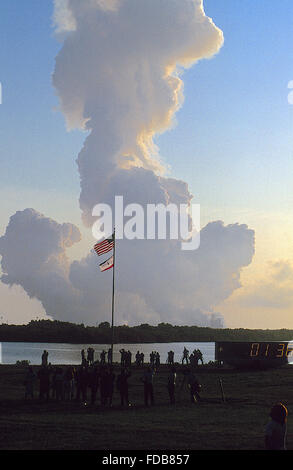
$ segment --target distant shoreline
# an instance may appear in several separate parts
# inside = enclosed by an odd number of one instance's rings
[[[215,328],[194,326],[183,326],[173,325],[166,323],[161,323],[156,326],[145,324],[134,326],[121,325],[114,327],[114,344],[138,344],[192,342],[240,341],[291,341],[293,338],[293,330],[281,329],[276,330],[244,329]],[[88,326],[66,322],[46,320],[34,320],[25,325],[18,325],[0,324],[0,342],[62,343],[67,344],[79,344],[83,343],[100,344],[111,344],[112,336],[112,330],[108,322],[103,322],[96,326]]]

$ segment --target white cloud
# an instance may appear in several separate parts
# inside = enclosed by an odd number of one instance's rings
[[[200,249],[193,252],[181,252],[179,242],[127,240],[117,241],[116,286],[117,297],[116,306],[116,321],[131,324],[148,321],[156,323],[162,321],[180,324],[195,324],[207,325],[213,306],[227,297],[240,286],[239,277],[241,268],[250,263],[254,249],[254,233],[246,227],[237,224],[225,226],[220,222],[212,222],[202,229]],[[54,318],[70,321],[81,321],[90,324],[109,319],[111,308],[111,291],[112,272],[100,273],[98,267],[100,261],[95,254],[90,254],[81,260],[70,263],[66,255],[66,249],[79,240],[79,230],[71,224],[59,224],[31,209],[27,209],[12,216],[5,233],[0,239],[0,253],[2,257],[3,282],[10,285],[21,285],[30,297],[39,299],[47,313]]]
[[[58,32],[63,34],[64,43],[57,57],[53,80],[68,127],[88,128],[89,134],[77,159],[81,187],[80,204],[84,225],[91,227],[93,220],[90,212],[98,202],[113,204],[115,195],[123,195],[125,204],[135,202],[144,206],[149,203],[191,203],[192,198],[187,183],[167,177],[153,138],[173,125],[175,113],[183,103],[182,71],[201,59],[211,57],[218,52],[223,42],[223,34],[205,14],[201,0],[110,0],[56,0],[54,21]],[[131,324],[164,321],[179,324],[209,324],[209,314],[215,305],[227,297],[240,286],[240,269],[251,262],[254,251],[254,234],[247,226],[235,224],[226,226],[218,221],[209,224],[201,230],[201,247],[195,252],[182,252],[180,241],[122,241],[117,244],[117,290],[116,321]],[[12,216],[4,235],[0,240],[0,250],[4,283],[21,285],[30,296],[39,299],[48,315],[56,318],[93,324],[100,320],[108,320],[111,307],[111,273],[99,273],[97,256],[93,254],[72,263],[68,260],[67,249],[79,241],[80,231],[73,224],[60,224],[30,208]]]
[[[76,30],[67,37],[57,57],[53,80],[60,102],[60,106],[69,127],[86,127],[91,131],[78,157],[78,165],[81,182],[80,206],[83,213],[83,221],[88,225],[92,224],[91,211],[96,203],[107,202],[108,193],[123,194],[124,187],[120,188],[119,183],[127,180],[128,188],[133,192],[147,189],[148,180],[144,185],[142,174],[137,185],[136,174],[130,170],[139,167],[161,175],[165,170],[153,141],[155,134],[163,132],[172,125],[174,116],[183,101],[183,83],[178,67],[189,67],[197,61],[217,53],[223,42],[223,34],[204,13],[201,1],[197,0],[147,0],[121,0],[115,3],[115,8],[106,10],[101,7],[101,2],[89,0],[80,1],[69,0],[67,5],[76,23]],[[161,182],[157,181],[156,193],[162,192]]]

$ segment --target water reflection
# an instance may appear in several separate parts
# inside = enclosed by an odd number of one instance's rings
[[[1,364],[14,364],[18,361],[27,360],[33,365],[37,365],[41,363],[41,356],[44,350],[49,352],[48,361],[52,364],[71,364],[75,365],[81,363],[81,349],[86,350],[91,347],[95,350],[94,357],[95,360],[100,360],[100,353],[104,350],[108,351],[110,344],[81,344],[53,343],[1,342]],[[145,362],[149,362],[149,356],[152,351],[157,351],[160,355],[161,364],[166,363],[168,351],[174,351],[174,362],[181,362],[184,346],[192,353],[194,349],[200,349],[203,355],[204,363],[215,360],[215,342],[176,342],[174,343],[120,344],[114,345],[114,354],[113,358],[114,362],[120,362],[121,356],[119,352],[122,348],[132,353],[132,362],[135,362],[135,355],[138,350],[144,353],[145,358]]]

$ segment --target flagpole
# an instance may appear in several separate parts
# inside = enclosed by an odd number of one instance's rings
[[[111,345],[111,366],[113,362],[113,357],[114,333],[114,310],[115,290],[115,253],[116,245],[115,232],[115,228],[114,226],[113,239],[114,237],[113,250],[113,273],[112,292],[112,317],[111,326],[112,330]]]

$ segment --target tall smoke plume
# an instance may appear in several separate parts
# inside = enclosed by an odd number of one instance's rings
[[[99,203],[108,203],[113,206],[115,195],[122,195],[126,204],[134,202],[144,206],[149,203],[191,203],[192,198],[186,182],[166,177],[166,169],[153,138],[173,126],[175,113],[183,103],[183,71],[201,59],[211,57],[218,52],[223,43],[223,34],[205,14],[201,0],[55,0],[54,18],[56,31],[64,43],[56,59],[53,81],[68,128],[86,129],[88,133],[77,160],[81,188],[80,205],[84,225],[89,228],[93,225],[92,208]],[[209,325],[209,315],[215,306],[240,286],[240,270],[250,263],[254,252],[254,233],[245,226],[237,224],[225,226],[220,220],[209,224],[201,230],[201,244],[197,251],[182,252],[179,241],[120,240],[117,244],[117,273],[116,322],[130,324],[167,322],[179,324]],[[90,324],[109,319],[111,291],[111,274],[99,273],[97,256],[91,253],[82,260],[69,263],[65,249],[80,240],[79,229],[70,224],[59,224],[29,208],[12,216],[5,233],[0,240],[0,250],[4,283],[21,285],[29,295],[41,301],[48,315],[60,319],[85,322]],[[26,251],[17,249],[23,238],[25,234]],[[40,237],[45,238],[45,249],[41,250]]]
[[[57,56],[53,82],[59,97],[61,109],[65,116],[69,128],[80,127],[91,131],[77,160],[81,184],[80,205],[85,225],[91,226],[93,221],[91,215],[93,206],[99,202],[113,203],[113,195],[122,194],[127,202],[148,203],[177,199],[178,191],[185,203],[191,201],[187,186],[183,187],[174,181],[171,189],[170,182],[163,177],[165,170],[153,140],[155,135],[163,132],[172,125],[175,113],[183,102],[183,82],[180,75],[184,67],[189,67],[200,59],[214,55],[222,45],[223,34],[204,13],[201,0],[124,0],[108,2],[93,0],[70,0],[65,2],[60,0],[56,2],[56,18],[59,33],[67,31],[62,50]]]

